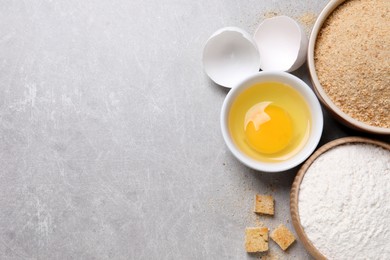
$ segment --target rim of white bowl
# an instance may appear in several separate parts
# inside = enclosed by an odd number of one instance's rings
[[[321,106],[316,96],[310,87],[303,81],[297,77],[288,73],[275,71],[271,72],[259,72],[249,77],[244,80],[234,88],[231,89],[225,99],[222,106],[220,119],[222,135],[225,142],[229,149],[236,158],[245,165],[258,171],[267,172],[279,172],[291,169],[303,162],[311,155],[316,148],[322,135],[323,125],[323,116]],[[254,159],[243,153],[235,144],[229,132],[228,125],[228,118],[231,107],[236,97],[243,91],[256,83],[260,83],[262,82],[280,82],[289,85],[299,92],[307,103],[311,114],[311,128],[309,137],[305,145],[298,153],[288,160],[280,162],[262,162]]]

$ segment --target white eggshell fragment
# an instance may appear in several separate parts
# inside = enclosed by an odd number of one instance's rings
[[[239,28],[235,27],[225,27],[215,32],[208,40],[204,48],[203,57],[203,63],[206,74],[217,84],[226,87],[231,88],[235,86],[244,79],[251,75],[259,72],[260,64],[260,56],[255,42],[250,34]]]
[[[260,54],[261,60],[260,68],[264,71],[283,71],[290,72],[295,70],[302,66],[306,59],[308,44],[308,39],[304,31],[296,21],[287,16],[279,16],[267,19],[262,22],[257,29],[254,35],[254,39],[257,45]]]

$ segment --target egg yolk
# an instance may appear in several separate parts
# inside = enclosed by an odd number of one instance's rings
[[[252,148],[261,153],[268,154],[276,153],[286,148],[292,139],[293,131],[292,121],[287,111],[280,107],[272,104],[272,102],[262,102],[253,106],[246,112],[244,126],[246,140]]]

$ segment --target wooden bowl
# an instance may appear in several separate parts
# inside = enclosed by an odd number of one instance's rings
[[[313,162],[321,155],[334,147],[348,143],[363,143],[376,145],[386,149],[390,151],[390,144],[366,138],[358,137],[345,137],[338,139],[334,140],[324,145],[317,150],[302,166],[298,172],[294,180],[290,194],[290,211],[293,225],[295,229],[300,240],[308,252],[316,259],[326,259],[326,257],[320,253],[320,251],[315,247],[307,236],[302,226],[300,221],[298,200],[300,187],[302,181],[306,172]]]
[[[334,117],[339,121],[345,125],[353,129],[373,134],[390,135],[390,128],[387,128],[372,126],[357,120],[348,115],[342,111],[339,107],[334,104],[326,93],[321,85],[317,75],[314,59],[314,55],[315,47],[318,35],[321,30],[324,23],[331,13],[339,6],[347,0],[331,0],[325,7],[320,14],[315,23],[313,27],[311,35],[309,40],[307,61],[313,87],[314,90],[318,98],[321,102]]]

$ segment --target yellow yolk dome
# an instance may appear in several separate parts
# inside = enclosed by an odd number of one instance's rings
[[[288,113],[281,107],[273,105],[272,102],[261,102],[251,107],[247,112],[245,116],[244,128],[246,140],[251,147],[260,153],[271,154],[279,152],[286,148],[292,139],[293,131],[292,121]]]

